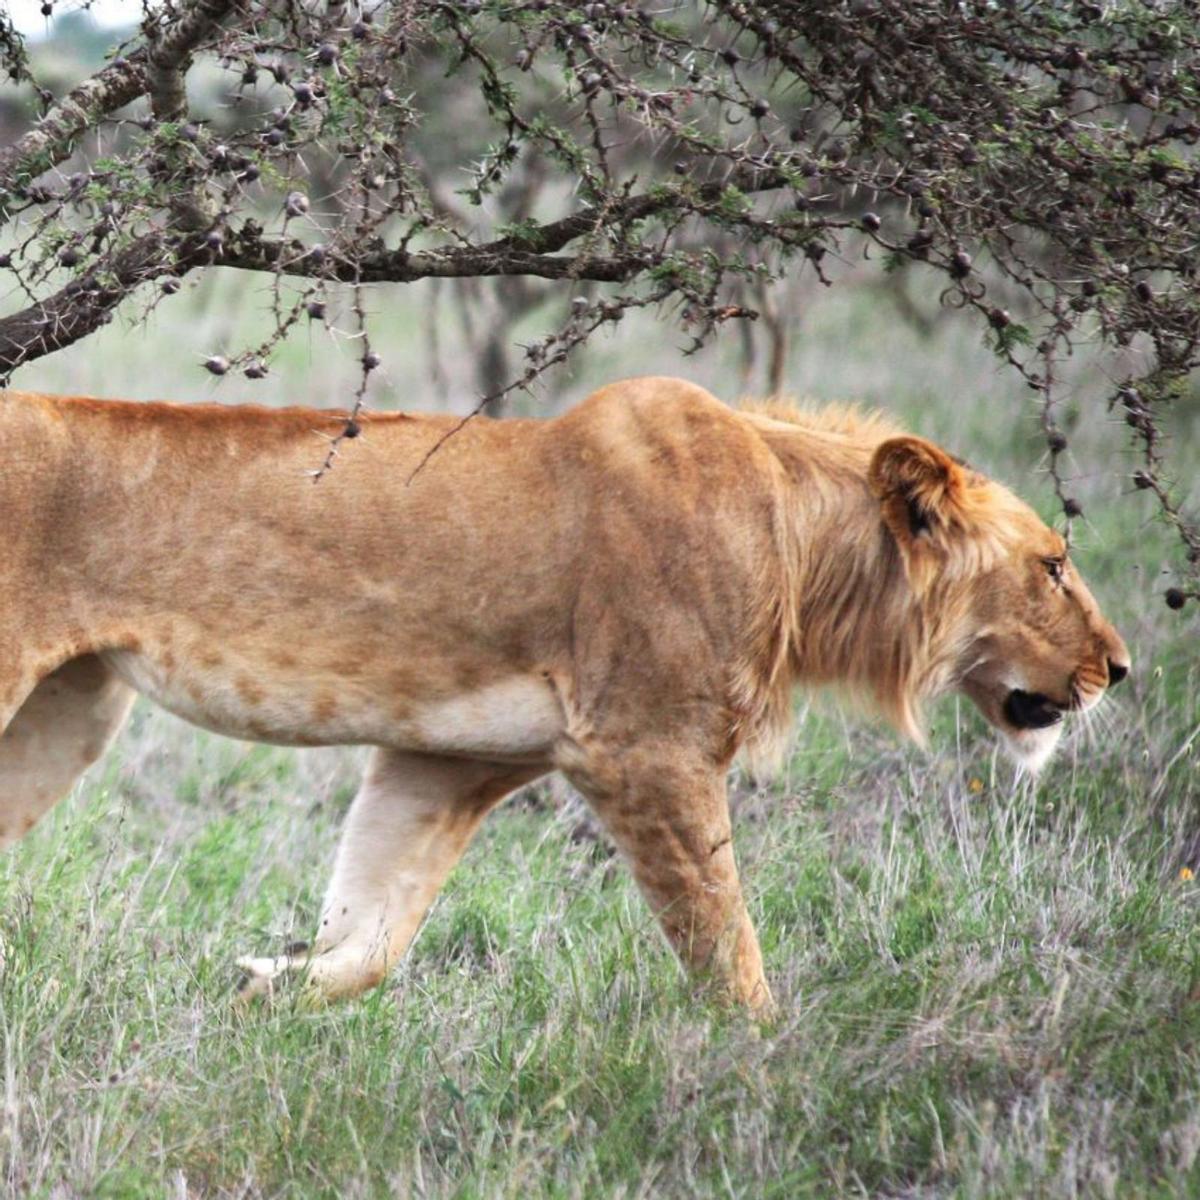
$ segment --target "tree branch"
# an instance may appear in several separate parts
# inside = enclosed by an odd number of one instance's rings
[[[181,111],[184,97],[181,69],[193,51],[237,5],[237,0],[196,0],[196,4],[164,32],[148,53],[143,47],[122,60],[118,59],[77,86],[50,109],[37,125],[8,148],[0,151],[0,198],[67,158],[73,150],[75,140],[100,119],[126,105],[153,88],[164,106],[176,114]]]
[[[163,234],[156,232],[144,236],[112,257],[86,281],[75,280],[51,296],[0,321],[0,383],[21,363],[55,352],[84,338],[109,321],[114,308],[138,285],[163,271],[167,261],[167,248]]]
[[[378,283],[383,282],[406,283],[429,278],[457,278],[511,276],[529,276],[552,280],[575,279],[602,282],[623,282],[661,260],[661,256],[643,246],[616,255],[568,255],[540,254],[492,243],[482,246],[455,247],[412,253],[401,250],[366,252],[353,259],[331,256],[314,257],[302,242],[257,239],[234,242],[219,258],[220,265],[346,282]]]
[[[104,116],[126,105],[144,93],[147,86],[143,50],[127,59],[115,62],[81,83],[64,97],[28,132],[9,147],[0,151],[0,198],[25,184],[70,155],[75,139]]]
[[[147,83],[154,115],[160,120],[175,120],[186,113],[186,94],[184,79],[189,66],[191,53],[209,33],[221,23],[237,5],[237,0],[195,0],[194,4],[168,31],[153,39],[148,56]]]
[[[248,222],[215,253],[197,236],[202,224],[174,215],[170,225],[189,235],[173,245],[161,230],[143,236],[124,250],[91,268],[83,286],[77,280],[43,300],[0,321],[0,377],[9,375],[19,365],[62,349],[107,323],[114,308],[141,283],[167,271],[181,276],[196,267],[213,265],[348,283],[405,283],[432,278],[527,277],[612,283],[624,282],[664,262],[662,252],[640,243],[612,254],[557,254],[572,241],[601,229],[608,231],[663,212],[698,212],[717,202],[731,185],[746,191],[771,190],[787,182],[782,173],[766,170],[740,174],[735,181],[703,184],[687,193],[671,189],[622,197],[603,206],[591,206],[549,223],[479,245],[458,245],[417,252],[381,249],[342,256],[330,251],[317,255],[301,240],[264,238],[255,222]],[[203,10],[210,13],[232,6],[225,0],[210,0]]]
[[[0,321],[0,379],[22,364],[65,348],[106,324],[119,303],[140,285],[168,271],[180,275],[198,267],[212,265],[352,282],[409,282],[429,278],[516,276],[613,282],[626,281],[656,263],[658,256],[645,248],[615,256],[555,256],[508,249],[501,253],[491,246],[452,248],[412,254],[397,250],[367,254],[355,261],[315,260],[301,243],[257,240],[233,244],[216,260],[201,238],[191,237],[171,246],[162,232],[149,233],[93,270],[87,280],[70,283],[51,296]]]

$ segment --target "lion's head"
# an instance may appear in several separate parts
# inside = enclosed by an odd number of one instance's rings
[[[1001,734],[1016,759],[1031,770],[1040,769],[1055,748],[1067,713],[1086,711],[1129,672],[1130,658],[1122,639],[1104,617],[1070,559],[1064,539],[1007,489],[951,458],[936,446],[916,437],[891,437],[877,446],[871,461],[869,479],[913,590],[925,635],[938,642],[942,665],[939,686],[963,691]]]

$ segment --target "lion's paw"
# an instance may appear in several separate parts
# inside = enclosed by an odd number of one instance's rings
[[[297,942],[288,946],[283,955],[270,957],[245,956],[237,959],[235,964],[241,973],[234,997],[235,1006],[244,1007],[258,998],[273,999],[278,989],[291,979],[301,979],[310,960],[308,944]]]

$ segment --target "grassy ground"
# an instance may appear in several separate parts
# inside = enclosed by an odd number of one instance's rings
[[[361,1002],[313,1014],[282,1004],[239,1018],[229,1008],[235,953],[273,949],[312,923],[361,752],[294,752],[222,741],[141,707],[116,749],[54,814],[0,863],[1,1192],[14,1196],[975,1196],[1172,1196],[1200,1191],[1200,885],[1182,869],[1200,871],[1197,617],[1170,613],[1160,600],[1170,543],[1121,481],[1120,434],[1067,414],[1086,513],[1078,558],[1134,650],[1135,674],[1090,728],[1078,731],[1036,788],[1016,780],[976,718],[950,699],[937,710],[931,754],[903,748],[887,733],[814,710],[804,715],[787,769],[768,786],[736,779],[736,843],[782,1018],[760,1031],[689,996],[625,873],[561,789],[545,786],[492,817],[444,892],[400,975]],[[877,293],[850,284],[803,314],[789,375],[800,391],[880,402],[1046,503],[1028,403],[961,323],[951,322],[922,343]],[[193,361],[244,329],[233,280],[215,280],[146,337],[114,326],[91,343],[21,373],[17,385],[110,394],[200,396],[212,389]],[[564,399],[633,369],[670,369],[736,391],[731,345],[688,361],[635,331],[597,349],[560,387]],[[412,307],[381,315],[392,398],[418,406],[430,393],[423,326]],[[335,402],[345,374],[328,354],[300,343],[281,358],[263,397]],[[1195,471],[1196,407],[1175,424],[1181,463]]]

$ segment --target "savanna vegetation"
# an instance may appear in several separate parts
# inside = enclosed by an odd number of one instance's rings
[[[233,954],[308,935],[361,752],[285,750],[223,741],[141,707],[113,753],[0,864],[0,1172],[10,1196],[1065,1196],[1188,1195],[1200,1189],[1199,712],[1190,488],[1199,468],[1194,253],[1194,23],[1175,5],[623,5],[503,4],[243,6],[178,3],[145,36],[58,21],[47,40],[2,39],[14,77],[2,101],[0,356],[15,385],[51,391],[232,401],[554,412],[612,377],[649,370],[686,374],[728,398],[774,388],[879,406],[1011,483],[1050,519],[1069,522],[1074,556],[1132,649],[1134,673],[1035,782],[1017,775],[967,705],[942,703],[927,753],[814,698],[800,698],[796,742],[778,779],[734,778],[736,847],[781,1017],[758,1028],[691,995],[624,871],[580,802],[556,781],[527,791],[490,819],[437,903],[401,973],[361,1002],[311,1013],[289,1001],[235,1014]],[[31,120],[78,111],[61,98],[87,78],[106,96],[72,129]],[[187,66],[187,112],[169,82]]]

